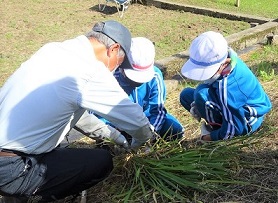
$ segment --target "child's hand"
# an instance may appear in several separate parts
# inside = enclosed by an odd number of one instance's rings
[[[195,104],[195,102],[194,100],[191,104],[190,113],[193,117],[194,118],[199,122],[200,122],[201,118],[201,116]]]
[[[207,141],[211,141],[211,137],[210,134],[212,130],[211,126],[207,124],[204,122],[202,122],[201,125],[201,140]]]

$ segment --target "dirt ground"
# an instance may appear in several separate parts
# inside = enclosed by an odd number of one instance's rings
[[[187,12],[161,9],[153,6],[147,6],[137,3],[131,4],[124,14],[123,18],[119,18],[115,4],[110,1],[104,11],[100,11],[98,5],[97,1],[83,0],[82,3],[79,1],[58,1],[54,0],[29,2],[30,1],[24,1],[19,4],[17,0],[4,1],[0,1],[0,7],[1,19],[0,24],[1,28],[0,33],[1,40],[0,47],[5,47],[5,49],[1,49],[0,57],[1,57],[0,81],[1,85],[11,73],[23,62],[27,59],[40,47],[44,44],[51,41],[61,41],[88,32],[96,22],[111,19],[119,21],[129,28],[134,37],[141,36],[147,37],[155,43],[156,51],[156,60],[171,56],[187,49],[192,39],[202,32],[209,30],[219,31],[226,36],[243,30],[251,26],[246,22],[232,21],[225,19],[216,19],[211,17],[198,15]]]

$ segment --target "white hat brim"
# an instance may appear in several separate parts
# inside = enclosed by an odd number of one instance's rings
[[[183,75],[187,78],[198,81],[203,81],[209,79],[217,72],[221,65],[226,59],[226,57],[224,60],[210,66],[206,66],[206,67],[198,65],[197,65],[194,63],[189,59],[183,66],[181,70],[182,75]]]
[[[152,64],[152,68],[148,68],[147,70],[141,71],[143,70],[138,70],[127,68],[125,68],[123,69],[126,76],[131,80],[138,83],[143,83],[148,82],[153,78],[155,73],[153,65]]]

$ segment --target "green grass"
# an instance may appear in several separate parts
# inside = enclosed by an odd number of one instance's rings
[[[213,8],[223,10],[230,12],[240,13],[247,14],[255,16],[270,18],[277,19],[278,17],[278,1],[276,0],[240,0],[240,6],[238,7],[235,6],[236,0],[167,0],[170,2],[175,2],[184,4],[200,6],[200,7]]]
[[[275,81],[278,69],[277,65],[278,47],[278,46],[268,46],[268,45],[263,47],[260,51],[255,52],[251,54],[250,55],[249,59],[246,60],[246,64],[247,62],[252,68],[252,69],[256,76],[258,76],[261,80],[263,82]]]
[[[129,28],[133,36],[144,36],[156,43],[156,59],[167,57],[187,49],[192,39],[201,32],[208,30],[220,31],[226,36],[246,29],[250,27],[248,23],[244,22],[232,21],[225,19],[216,19],[211,17],[193,14],[180,11],[164,10],[159,8],[133,4],[125,13],[124,18],[120,19],[116,11],[114,4],[110,2],[105,10],[105,13],[99,12],[97,1],[84,0],[80,1],[72,1],[68,0],[62,1],[54,0],[40,1],[24,0],[19,2],[16,0],[2,1],[0,3],[1,22],[0,40],[0,63],[1,67],[0,72],[0,87],[7,77],[45,43],[53,41],[60,41],[75,37],[89,31],[95,22],[99,21],[112,19],[120,21]]]
[[[131,202],[139,202],[142,198],[147,202],[154,198],[150,196],[150,191],[155,192],[155,198],[160,202],[172,201],[177,202],[192,199],[192,191],[206,192],[227,190],[227,185],[250,185],[251,183],[238,180],[234,177],[237,172],[238,168],[243,166],[245,161],[239,159],[238,152],[247,146],[253,141],[246,141],[246,138],[235,139],[230,142],[223,142],[211,144],[204,146],[196,146],[193,148],[185,148],[177,142],[167,143],[160,140],[152,146],[150,152],[132,156],[125,165],[127,169],[134,169],[132,170],[124,170],[123,175],[127,177],[126,179],[131,181],[121,194],[115,197],[114,199],[123,197]],[[132,188],[128,187],[132,184]]]

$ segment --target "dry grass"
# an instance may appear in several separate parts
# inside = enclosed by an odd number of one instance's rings
[[[152,6],[146,6],[139,4],[132,4],[125,13],[124,18],[120,19],[113,3],[109,3],[104,12],[99,12],[97,1],[84,0],[80,1],[65,0],[61,1],[56,0],[38,1],[26,0],[18,2],[17,0],[0,0],[1,27],[0,34],[1,39],[0,44],[0,67],[0,85],[11,75],[18,66],[27,59],[40,47],[44,44],[51,41],[60,41],[80,35],[89,31],[95,23],[99,21],[112,19],[120,21],[129,28],[133,36],[144,36],[156,43],[156,59],[167,57],[187,49],[190,42],[197,34],[206,30],[213,30],[222,32],[225,36],[230,34],[235,33],[250,27],[248,23],[244,22],[232,21],[224,19],[215,19],[211,17],[198,15],[186,12],[160,9]]]

